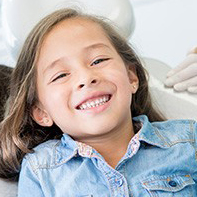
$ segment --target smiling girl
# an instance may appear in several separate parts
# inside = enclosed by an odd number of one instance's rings
[[[8,102],[8,108],[1,126],[1,148],[0,173],[2,177],[16,180],[20,171],[18,197],[45,196],[49,197],[60,196],[161,196],[180,196],[197,195],[196,189],[197,173],[197,162],[195,158],[196,136],[197,125],[195,121],[183,120],[166,121],[152,106],[145,72],[138,58],[127,42],[108,24],[102,19],[80,13],[71,9],[64,9],[55,12],[43,19],[31,32],[25,43],[12,76],[10,94]]]

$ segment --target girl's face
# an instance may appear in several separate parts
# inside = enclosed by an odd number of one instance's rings
[[[46,37],[42,46],[37,65],[37,90],[40,103],[33,109],[33,115],[38,124],[45,126],[51,126],[54,122],[63,132],[68,134],[75,139],[80,140],[99,137],[114,131],[119,131],[125,128],[132,124],[130,108],[132,96],[136,91],[135,85],[138,83],[138,79],[132,70],[127,71],[125,64],[112,45],[106,36],[102,28],[96,23],[83,19],[69,19],[58,24]]]

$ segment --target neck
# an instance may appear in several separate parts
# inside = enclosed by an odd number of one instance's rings
[[[91,140],[83,141],[85,143],[89,145],[99,152],[104,158],[107,163],[112,167],[115,168],[118,163],[120,160],[125,154],[127,150],[128,145],[131,139],[134,135],[134,132],[132,122],[130,122],[122,128],[112,132],[110,132],[104,136],[101,136],[95,140]]]

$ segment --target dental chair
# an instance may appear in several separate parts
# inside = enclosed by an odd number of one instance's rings
[[[166,88],[163,83],[165,80],[166,75],[169,71],[171,69],[168,65],[161,61],[155,59],[149,58],[145,58],[145,56],[142,60],[142,61],[149,74],[149,83],[150,91],[152,96],[153,102],[167,119],[188,119],[197,120],[197,94],[194,94],[186,92],[177,92],[175,91],[171,88]]]

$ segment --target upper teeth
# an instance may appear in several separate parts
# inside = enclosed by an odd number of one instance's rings
[[[109,101],[109,97],[110,99],[109,95],[105,96],[104,96],[93,101],[93,100],[89,102],[88,101],[79,106],[79,109],[83,110],[84,109],[88,109],[94,107],[98,107],[96,106],[102,105],[108,101]]]

